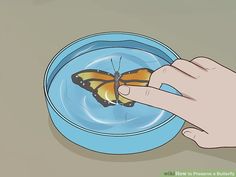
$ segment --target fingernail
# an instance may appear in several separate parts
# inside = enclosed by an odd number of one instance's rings
[[[193,133],[188,130],[184,130],[186,131],[183,131],[183,134],[188,137]]]
[[[121,93],[123,95],[128,95],[130,92],[130,88],[127,86],[123,85],[118,88],[119,93]]]

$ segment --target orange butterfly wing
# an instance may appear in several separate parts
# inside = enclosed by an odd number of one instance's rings
[[[117,104],[116,103],[115,91],[114,84],[114,76],[110,73],[104,71],[91,69],[87,69],[89,70],[85,70],[75,73],[71,76],[73,83],[74,83],[87,90],[91,92],[97,101],[103,105],[105,107],[113,105]]]
[[[93,95],[99,103],[100,103],[105,107],[109,106],[116,105],[115,87],[115,83],[113,82],[108,82],[106,83],[105,83],[99,86],[93,93]]]
[[[139,86],[147,86],[151,75],[153,71],[153,70],[146,68],[139,68],[141,69],[137,69],[123,73],[120,78],[120,85],[124,85]],[[125,98],[119,95],[119,103],[125,106],[133,106],[135,102],[131,100]]]

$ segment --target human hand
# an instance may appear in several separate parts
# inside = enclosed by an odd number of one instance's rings
[[[190,61],[179,59],[169,66],[164,66],[152,73],[148,87],[128,86],[123,85],[119,87],[119,93],[123,96],[129,99],[142,103],[170,111],[174,114],[179,116],[192,124],[196,126],[196,128],[193,127],[184,129],[182,133],[187,137],[193,140],[201,147],[207,148],[228,147],[236,147],[236,73],[209,59],[204,57],[198,57]],[[180,92],[182,96],[175,95],[161,90],[159,89],[163,83],[170,85]]]

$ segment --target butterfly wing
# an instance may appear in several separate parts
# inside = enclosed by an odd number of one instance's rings
[[[116,105],[117,100],[116,102],[115,89],[114,90],[115,85],[114,82],[109,82],[105,83],[99,86],[93,93],[93,95],[99,103],[101,103],[104,107],[113,106],[111,105]]]
[[[89,69],[88,70],[84,70],[73,74],[71,77],[71,78],[73,82],[74,83],[87,90],[91,92],[97,101],[103,105],[105,107],[110,106],[115,104],[116,100],[115,96],[114,81],[114,76],[110,73],[103,71],[99,70]]]
[[[122,74],[119,81],[120,81],[119,85],[123,85],[140,86],[147,86],[151,75],[153,71],[153,70],[146,68],[139,68],[141,69],[137,69],[126,72]],[[131,107],[133,106],[135,102],[131,100],[125,98],[120,95],[119,94],[119,98],[118,102],[123,105],[126,106]]]

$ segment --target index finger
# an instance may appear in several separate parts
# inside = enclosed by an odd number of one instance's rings
[[[151,87],[135,86],[133,86],[121,85],[118,90],[119,92],[122,96],[135,101],[151,106],[163,109],[168,111],[185,119],[185,112],[189,110],[185,109],[190,106],[188,105],[191,104],[192,100],[182,96],[173,94],[168,92],[164,91]],[[186,120],[190,122],[192,121],[190,120]]]

